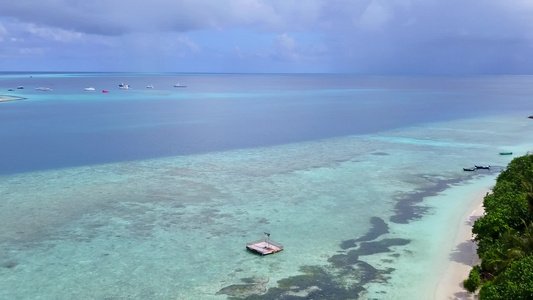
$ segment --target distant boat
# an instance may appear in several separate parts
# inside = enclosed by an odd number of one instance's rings
[[[47,87],[39,87],[37,88],[36,89],[36,90],[41,91],[52,91],[52,89]]]
[[[182,85],[179,83],[175,84],[174,83],[174,87],[183,88],[188,87],[186,85]]]
[[[95,91],[95,88],[91,87],[88,87],[83,89],[86,91]]]
[[[145,88],[153,89],[153,85],[149,85]]]
[[[24,86],[18,86],[17,89],[24,89]]]
[[[514,153],[512,152],[501,152],[498,154],[503,155],[511,155]]]
[[[9,88],[8,91],[13,91],[14,89],[13,88]]]
[[[131,87],[127,84],[121,83],[120,85],[119,83],[119,88],[124,89],[128,89]]]
[[[486,165],[476,165],[475,168],[478,169],[490,169],[490,166]]]
[[[105,90],[103,90],[102,93],[109,93],[109,91]]]
[[[472,167],[468,168],[463,168],[464,171],[476,171],[477,168],[475,167]]]

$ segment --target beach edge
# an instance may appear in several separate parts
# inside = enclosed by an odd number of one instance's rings
[[[475,200],[465,213],[457,227],[457,233],[453,241],[453,251],[448,265],[436,288],[434,299],[441,300],[454,300],[459,299],[463,300],[478,299],[477,294],[470,293],[464,289],[462,282],[467,279],[472,266],[479,263],[479,258],[477,255],[477,245],[473,242],[472,231],[472,227],[475,221],[484,214],[483,200],[486,194],[492,192],[488,187],[473,193],[468,197],[473,197]]]

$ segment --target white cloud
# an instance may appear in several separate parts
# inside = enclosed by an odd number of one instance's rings
[[[287,33],[285,33],[278,35],[277,38],[276,37],[275,42],[279,49],[283,51],[294,51],[296,47],[296,43],[293,38],[288,35]]]
[[[197,44],[190,40],[187,36],[181,35],[177,38],[177,41],[178,43],[186,46],[190,51],[194,52],[198,52],[200,49],[200,48]]]
[[[35,47],[37,48],[21,48],[18,50],[20,54],[25,55],[23,56],[34,55],[40,56],[42,55],[46,52],[44,49]]]
[[[364,12],[357,22],[362,28],[372,30],[379,29],[392,18],[392,10],[388,7],[380,3],[380,1],[375,0],[371,0],[368,4]]]
[[[284,59],[293,61],[299,59],[298,47],[294,39],[287,34],[288,33],[284,33],[277,36],[274,41],[275,48],[277,55]]]
[[[239,46],[235,46],[234,49],[234,53],[236,57],[240,58],[244,58],[245,56],[245,55],[242,50]]]
[[[432,70],[450,65],[442,60],[451,59],[458,67],[475,53],[487,52],[485,65],[490,66],[499,57],[527,57],[526,50],[530,49],[533,37],[533,24],[530,17],[533,13],[533,2],[526,0],[506,1],[492,0],[452,3],[446,0],[261,0],[155,0],[149,3],[129,0],[103,0],[83,1],[61,0],[47,1],[26,0],[22,1],[0,1],[0,38],[5,46],[24,48],[42,47],[56,53],[71,47],[71,53],[79,52],[80,57],[88,47],[93,52],[84,54],[89,56],[98,51],[105,55],[117,55],[121,51],[144,54],[150,52],[169,55],[176,53],[187,58],[197,58],[245,56],[247,65],[254,66],[252,58],[277,60],[281,62],[310,61],[332,62],[331,70],[365,66],[365,70],[390,70],[400,65],[396,61],[405,61],[402,66]]]
[[[84,37],[83,33],[66,30],[55,28],[39,26],[31,23],[26,25],[26,31],[35,36],[39,38],[50,40],[58,42],[74,42],[79,41]]]
[[[229,26],[253,26],[261,29],[282,31],[288,27],[304,29],[315,22],[321,13],[322,8],[329,5],[329,1],[323,0],[273,0],[269,1],[255,0],[186,0],[182,1],[166,0],[155,0],[149,3],[143,1],[111,0],[79,1],[75,3],[69,0],[44,1],[32,0],[22,1],[0,1],[0,16],[12,17],[22,22],[34,23],[39,25],[92,34],[116,35],[136,31],[170,31],[183,32],[194,30],[225,28]],[[45,11],[54,13],[41,13]]]
[[[8,33],[6,28],[4,27],[2,23],[0,23],[0,42],[3,42],[6,37],[8,37]]]

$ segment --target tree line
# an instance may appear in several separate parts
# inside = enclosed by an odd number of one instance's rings
[[[480,264],[474,266],[470,272],[468,279],[464,280],[463,285],[470,293],[479,290],[479,300],[533,299],[533,154],[528,153],[527,155],[513,159],[504,171],[499,174],[493,190],[485,196],[483,203],[485,214],[475,222],[472,231],[476,243],[478,247],[477,252],[480,259]]]

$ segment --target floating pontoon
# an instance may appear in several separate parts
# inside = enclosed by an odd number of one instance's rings
[[[283,249],[283,245],[274,241],[270,240],[270,233],[265,233],[266,237],[263,239],[258,240],[246,243],[246,248],[251,251],[262,255],[266,255],[271,254],[282,251]]]

